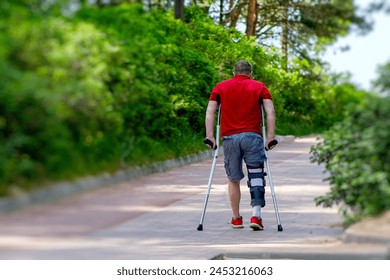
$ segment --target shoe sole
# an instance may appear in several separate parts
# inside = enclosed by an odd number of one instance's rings
[[[230,225],[235,229],[240,229],[245,227],[242,225]]]
[[[264,228],[260,226],[260,225],[255,223],[251,223],[250,225],[250,229],[251,228],[255,231],[260,231],[264,229]]]

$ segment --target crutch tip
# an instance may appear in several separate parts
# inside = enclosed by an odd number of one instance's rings
[[[203,226],[204,225],[200,224],[199,225],[197,228],[198,231],[203,231]]]
[[[282,225],[278,225],[278,231],[283,231],[283,229]]]

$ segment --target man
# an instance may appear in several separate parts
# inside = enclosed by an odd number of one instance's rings
[[[206,138],[213,142],[213,149],[217,143],[214,137],[214,129],[215,115],[220,102],[221,108],[221,134],[223,142],[224,156],[225,157],[224,164],[228,180],[228,191],[232,214],[231,224],[233,228],[243,228],[243,220],[240,214],[240,201],[241,197],[240,184],[240,180],[244,178],[242,163],[245,162],[248,174],[248,185],[251,197],[251,204],[253,208],[253,212],[250,222],[250,227],[254,230],[263,230],[263,225],[261,215],[261,208],[265,206],[265,200],[264,196],[265,192],[264,164],[265,156],[261,126],[261,105],[262,103],[267,117],[267,132],[266,147],[275,137],[275,113],[271,94],[264,84],[252,79],[252,66],[247,60],[239,60],[234,67],[233,78],[218,83],[212,91],[210,97],[206,113],[205,123],[206,129]]]

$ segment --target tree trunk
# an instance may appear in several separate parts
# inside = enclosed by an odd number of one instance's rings
[[[288,31],[289,33],[288,26],[288,6],[284,6],[282,12],[282,34],[281,39],[282,59],[282,68],[287,71],[288,59]]]
[[[248,12],[246,29],[246,33],[248,37],[256,35],[256,30],[257,12],[257,5],[256,0],[249,0],[248,7]]]
[[[236,28],[237,22],[239,17],[241,13],[241,5],[238,5],[231,11],[229,15],[230,17],[230,28]],[[230,5],[229,9],[231,9],[233,6],[235,1],[234,0],[230,0]]]
[[[224,0],[220,0],[220,9],[219,20],[219,24],[222,25],[223,25],[224,21],[223,23],[223,9],[224,5],[222,4],[224,4]]]
[[[97,6],[99,7],[103,7],[104,5],[103,1],[101,0],[97,0],[96,3]]]
[[[174,3],[174,15],[175,19],[179,19],[183,21],[184,21],[184,0],[175,0]]]

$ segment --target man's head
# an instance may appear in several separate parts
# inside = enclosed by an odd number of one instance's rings
[[[240,60],[235,64],[234,69],[234,74],[237,75],[246,75],[251,77],[252,75],[252,66],[248,61],[244,60]]]

